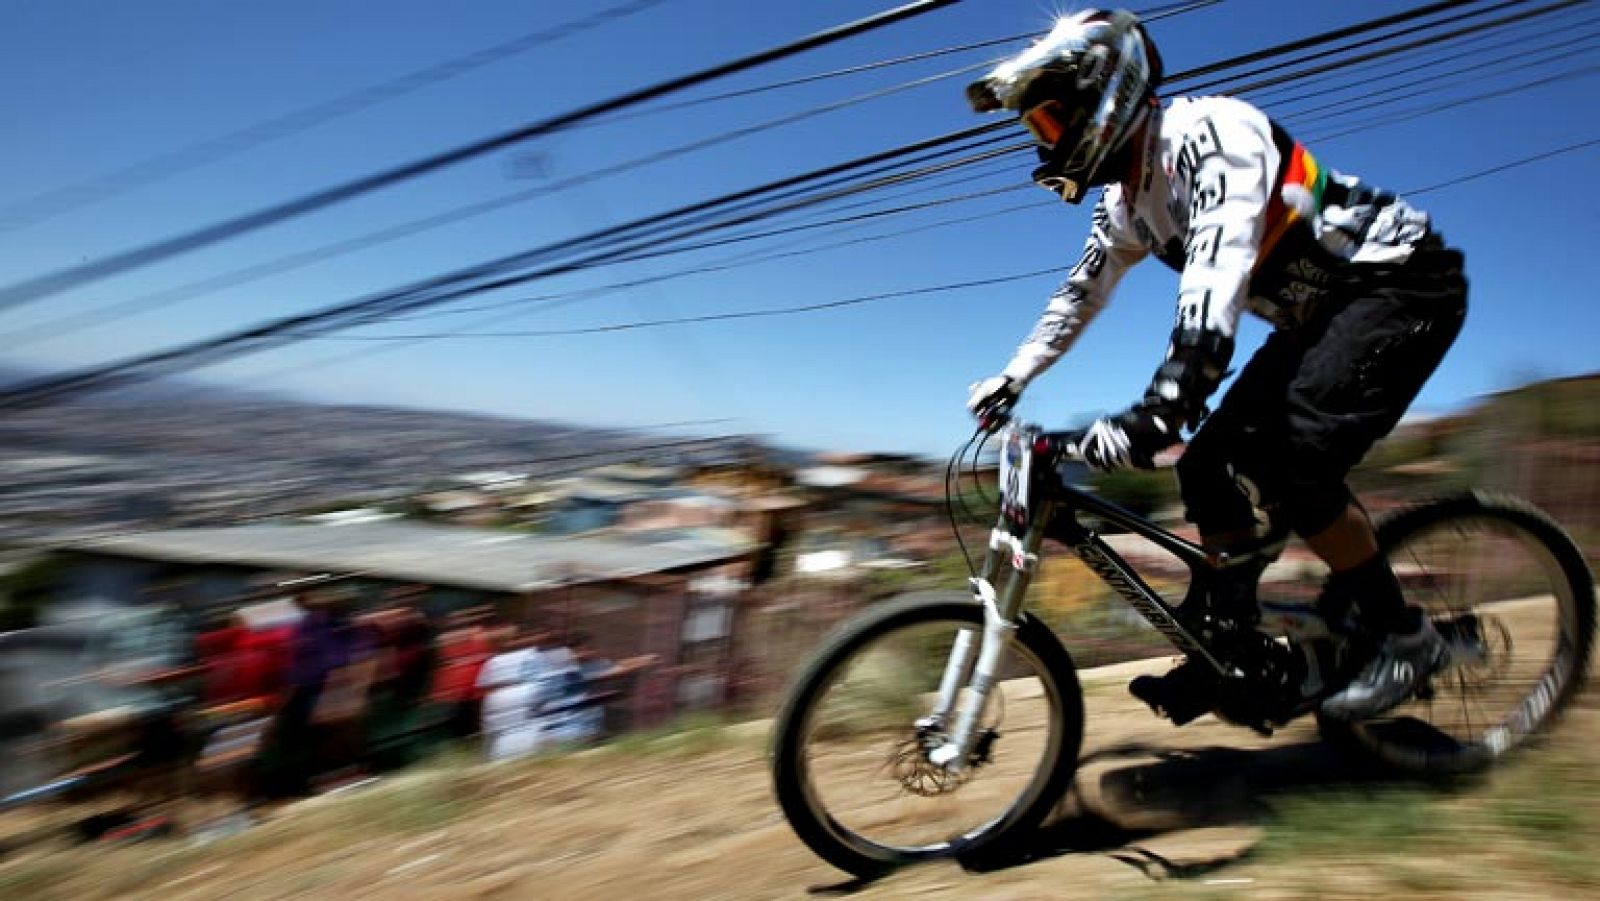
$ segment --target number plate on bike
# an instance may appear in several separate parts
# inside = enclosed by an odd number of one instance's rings
[[[1007,429],[1000,449],[1000,506],[1003,519],[1010,530],[1018,534],[1025,530],[1029,520],[1032,482],[1032,435],[1021,429]]]

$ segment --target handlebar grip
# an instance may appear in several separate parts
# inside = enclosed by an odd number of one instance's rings
[[[1045,443],[1049,454],[1053,457],[1059,459],[1081,459],[1080,447],[1088,430],[1081,429],[1042,433],[1039,438]]]

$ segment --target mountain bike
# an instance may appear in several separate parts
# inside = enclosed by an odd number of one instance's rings
[[[1084,701],[1072,657],[1054,631],[1023,604],[1048,538],[1065,547],[1181,653],[1183,661],[1165,677],[1140,676],[1130,690],[1178,726],[1206,714],[1266,734],[1305,714],[1317,717],[1322,734],[1404,770],[1427,775],[1482,770],[1547,727],[1584,684],[1596,625],[1593,577],[1579,548],[1556,522],[1522,500],[1477,490],[1384,514],[1376,524],[1379,542],[1404,585],[1408,603],[1423,608],[1448,644],[1448,662],[1399,707],[1370,720],[1348,723],[1321,717],[1317,703],[1352,677],[1376,645],[1350,618],[1315,604],[1251,599],[1251,617],[1214,601],[1236,564],[1064,480],[1058,469],[1075,458],[1079,433],[1051,433],[1015,420],[999,430],[998,517],[967,601],[911,597],[871,606],[836,630],[792,683],[775,724],[771,763],[776,798],[794,831],[820,858],[864,879],[915,861],[980,854],[1037,827],[1073,782],[1084,730]],[[1141,537],[1188,575],[1183,601],[1171,604],[1105,537],[1119,532]]]

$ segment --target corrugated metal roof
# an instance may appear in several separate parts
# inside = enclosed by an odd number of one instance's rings
[[[298,571],[366,573],[377,577],[506,592],[534,591],[569,584],[619,579],[728,560],[754,550],[758,544],[739,533],[704,529],[597,536],[549,536],[384,520],[336,525],[290,523],[166,530],[41,544],[57,549],[180,562],[236,565]]]

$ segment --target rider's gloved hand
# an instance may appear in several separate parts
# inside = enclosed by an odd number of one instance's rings
[[[1115,417],[1103,417],[1091,425],[1082,438],[1078,449],[1085,462],[1092,468],[1103,472],[1132,467],[1145,469],[1154,468],[1153,455],[1180,440],[1178,425],[1148,406],[1137,406]]]
[[[985,379],[970,386],[967,407],[983,427],[989,428],[995,425],[1008,414],[1019,398],[1023,387],[1022,383],[1007,375],[997,375]]]

